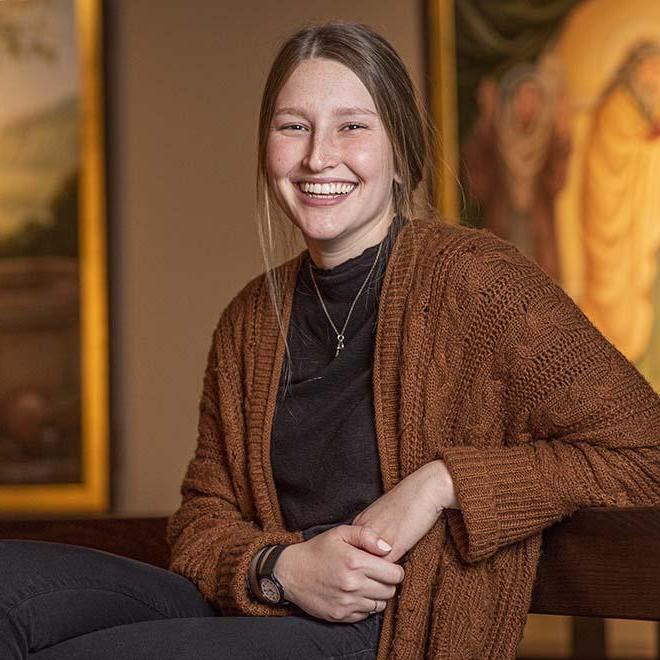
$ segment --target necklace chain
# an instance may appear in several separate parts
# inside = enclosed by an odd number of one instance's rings
[[[352,303],[341,331],[340,333],[331,318],[322,297],[312,270],[311,256],[309,260],[309,269],[310,275],[323,310],[337,337],[337,346],[335,355],[335,359],[344,347],[345,334],[344,334],[355,305],[373,272],[381,252],[383,242],[380,243],[376,256],[367,276],[354,299]]]

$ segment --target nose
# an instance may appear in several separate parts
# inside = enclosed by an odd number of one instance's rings
[[[317,130],[313,132],[308,144],[308,148],[303,161],[303,166],[312,171],[321,171],[338,165],[339,153],[337,145],[333,135],[330,131]]]

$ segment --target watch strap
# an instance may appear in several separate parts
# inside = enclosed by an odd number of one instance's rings
[[[275,564],[283,550],[288,546],[283,544],[279,544],[272,547],[264,556],[262,560],[262,565],[261,570],[257,572],[261,575],[271,576],[274,570]]]
[[[259,568],[266,551],[273,546],[265,546],[256,552],[249,566],[247,580],[246,579],[248,591],[251,597],[256,600],[260,600],[260,592],[258,582]]]
[[[291,604],[284,597],[284,590],[283,586],[275,576],[274,571],[275,565],[280,555],[288,545],[284,544],[279,544],[268,548],[260,558],[257,568],[257,581],[260,585],[262,579],[266,578],[275,585],[279,593],[280,599],[277,603],[269,603],[272,604]]]

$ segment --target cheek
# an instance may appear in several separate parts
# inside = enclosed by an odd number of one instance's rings
[[[274,178],[285,176],[296,166],[300,159],[299,153],[300,149],[299,141],[283,140],[276,137],[268,141],[267,152],[267,167],[270,175]]]
[[[378,179],[382,179],[383,186],[389,186],[393,177],[393,157],[388,143],[384,144],[376,144],[372,142],[359,144],[357,142],[350,145],[345,152],[347,163],[350,163],[352,169],[362,178],[374,182]]]
[[[281,155],[281,150],[279,146],[276,142],[270,141],[267,146],[266,159],[267,169],[271,179],[277,178],[280,169]]]

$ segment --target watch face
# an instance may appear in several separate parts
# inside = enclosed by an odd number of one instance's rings
[[[265,599],[272,603],[277,603],[280,599],[280,594],[278,589],[274,582],[268,578],[261,578],[260,583],[260,587],[263,595]]]

